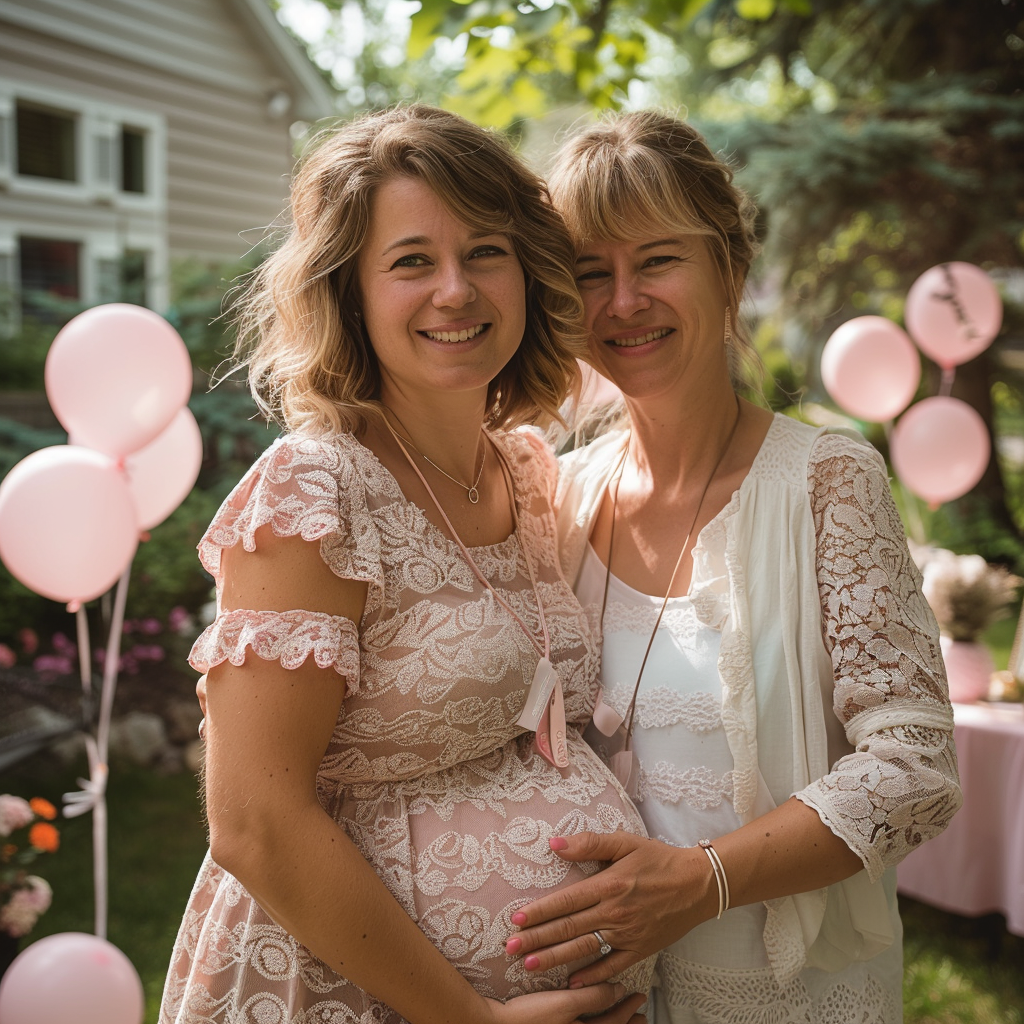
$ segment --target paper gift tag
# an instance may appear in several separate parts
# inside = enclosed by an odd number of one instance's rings
[[[607,737],[611,737],[623,723],[623,718],[612,708],[603,701],[603,693],[598,699],[593,714],[593,722],[596,729]]]
[[[542,657],[537,665],[524,708],[516,724],[531,731],[537,731],[558,682],[557,673],[547,657]]]
[[[554,688],[547,708],[537,731],[536,742],[537,748],[548,761],[560,768],[569,766],[566,738],[566,724],[563,693],[560,682]]]

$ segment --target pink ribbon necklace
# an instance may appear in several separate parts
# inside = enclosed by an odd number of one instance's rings
[[[481,571],[422,473],[410,454],[402,437],[393,428],[386,414],[381,417],[410,466],[422,484],[477,579],[522,629],[540,656],[527,696],[525,706],[516,724],[525,729],[535,731],[535,748],[551,764],[560,768],[568,767],[564,698],[560,679],[550,660],[550,638],[545,612],[528,549],[522,540],[512,475],[503,452],[484,430],[485,443],[490,443],[498,459],[509,500],[514,531],[526,564],[537,607],[543,643],[538,641],[526,623],[493,586]]]

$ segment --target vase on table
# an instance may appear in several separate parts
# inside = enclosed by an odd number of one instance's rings
[[[951,702],[972,703],[982,698],[987,694],[994,669],[994,663],[991,653],[985,644],[975,641],[955,640],[940,633],[940,645],[946,670]]]

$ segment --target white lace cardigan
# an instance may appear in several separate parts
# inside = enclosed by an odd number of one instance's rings
[[[701,622],[721,630],[719,667],[723,697],[723,723],[735,766],[735,807],[745,823],[796,795],[860,856],[865,870],[829,888],[769,901],[764,940],[770,963],[781,985],[807,965],[833,971],[881,953],[900,935],[893,868],[909,851],[944,828],[961,802],[952,737],[953,722],[934,617],[920,592],[920,573],[910,557],[882,458],[858,434],[829,433],[777,414],[749,473],[725,511],[702,532],[696,545],[690,594]],[[594,520],[626,437],[617,431],[562,457],[557,500],[560,557],[567,579],[576,581]]]

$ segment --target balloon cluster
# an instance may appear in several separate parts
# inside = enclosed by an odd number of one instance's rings
[[[1001,327],[1002,303],[993,281],[982,269],[965,262],[949,262],[933,267],[919,277],[908,292],[905,307],[906,331],[881,316],[862,316],[846,322],[831,335],[823,349],[820,366],[822,381],[830,396],[842,410],[861,420],[888,424],[908,407],[917,390],[922,373],[917,348],[937,363],[943,372],[940,394],[920,401],[902,415],[890,434],[890,452],[895,472],[906,487],[933,507],[963,495],[979,482],[990,459],[990,438],[984,419],[968,404],[949,395],[956,367],[982,353],[991,343]]]
[[[13,576],[40,595],[77,606],[108,591],[131,563],[141,534],[164,520],[191,491],[203,459],[200,428],[186,406],[192,387],[191,361],[183,341],[171,325],[154,311],[128,304],[114,303],[94,307],[75,317],[58,333],[47,355],[44,386],[53,411],[69,434],[69,444],[40,449],[19,462],[0,484],[0,557]]]

